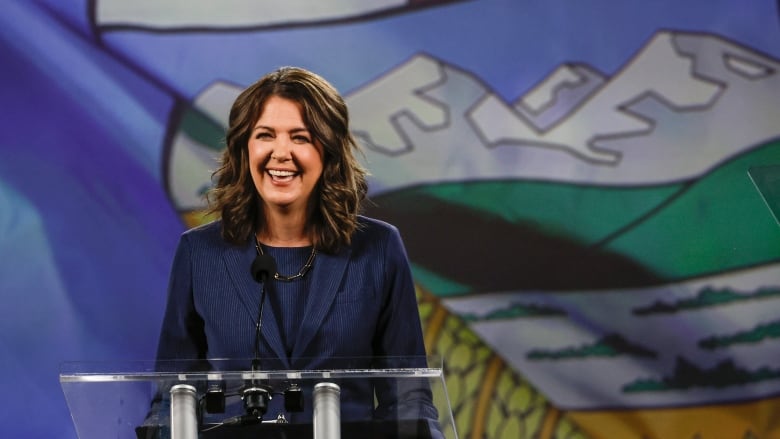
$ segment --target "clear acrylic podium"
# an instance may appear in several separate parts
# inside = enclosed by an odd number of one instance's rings
[[[441,360],[435,357],[354,359],[327,359],[328,368],[320,370],[283,369],[277,360],[228,360],[105,362],[72,362],[61,365],[60,381],[79,439],[114,438],[168,438],[179,439],[206,438],[366,438],[457,438],[451,407],[448,399]],[[378,404],[380,400],[394,402],[390,404]],[[375,405],[385,410],[373,410]]]

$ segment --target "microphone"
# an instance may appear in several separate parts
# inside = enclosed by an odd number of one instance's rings
[[[256,323],[254,350],[253,370],[255,370],[259,362],[259,347],[262,323],[262,316],[265,298],[267,290],[267,281],[276,271],[276,264],[275,260],[272,256],[261,253],[258,253],[251,266],[251,275],[256,282],[263,284]]]
[[[258,282],[264,282],[276,272],[276,264],[274,259],[272,256],[264,254],[257,254],[251,266],[251,273],[254,280]]]
[[[252,371],[256,371],[260,369],[260,342],[263,310],[265,298],[267,291],[267,282],[276,271],[276,263],[273,257],[265,254],[259,253],[255,258],[250,268],[253,279],[257,282],[262,284],[262,289],[255,330],[254,351],[254,358],[252,362]],[[270,394],[271,389],[258,383],[253,379],[244,390],[242,393],[242,397],[247,414],[247,418],[261,421],[263,416],[267,411]]]

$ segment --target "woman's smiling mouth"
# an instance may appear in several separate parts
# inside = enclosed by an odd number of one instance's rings
[[[298,172],[289,170],[284,170],[268,169],[267,172],[271,177],[275,181],[284,182],[292,180],[294,176],[296,176]]]

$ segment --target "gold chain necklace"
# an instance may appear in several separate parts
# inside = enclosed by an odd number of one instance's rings
[[[306,275],[313,265],[314,260],[316,256],[316,248],[313,246],[310,254],[306,262],[301,268],[297,274],[289,276],[284,275],[280,275],[278,272],[274,273],[274,279],[281,281],[289,282],[302,277]],[[255,244],[258,255],[263,255],[264,253],[256,236],[255,238]]]

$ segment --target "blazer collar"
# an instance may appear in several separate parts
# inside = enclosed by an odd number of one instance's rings
[[[238,295],[245,308],[251,322],[256,323],[257,321],[263,285],[252,278],[250,270],[252,262],[255,258],[256,252],[254,245],[249,240],[245,246],[226,246],[223,256],[224,263],[234,286],[233,292]],[[268,295],[272,292],[267,289],[263,308],[261,333],[263,338],[260,342],[265,342],[281,362],[285,368],[289,368],[289,362],[280,333],[279,325],[273,312]],[[254,344],[254,331],[248,332]]]
[[[292,358],[303,358],[307,348],[317,333],[332,305],[347,266],[351,253],[350,247],[344,247],[335,255],[318,252],[309,276],[313,276],[304,316],[293,349]],[[234,285],[234,290],[243,304],[252,322],[256,322],[261,296],[261,285],[252,278],[250,271],[251,264],[254,259],[256,250],[250,241],[244,246],[226,246],[223,256],[225,266]],[[272,291],[267,291],[263,309],[261,333],[265,342],[285,367],[290,369],[290,362],[283,344],[279,324],[273,312],[268,295]],[[311,353],[307,356],[316,356],[318,353]],[[254,337],[253,331],[249,336]]]
[[[303,358],[307,348],[315,336],[331,308],[348,263],[352,250],[348,247],[344,247],[335,255],[318,252],[310,275],[312,276],[306,308],[293,348],[293,358]],[[319,353],[311,353],[307,356],[315,356]]]

